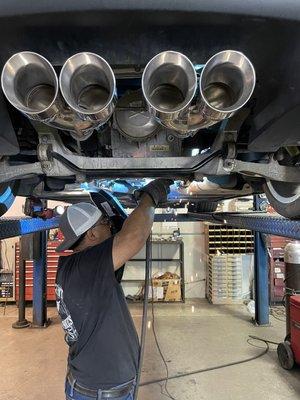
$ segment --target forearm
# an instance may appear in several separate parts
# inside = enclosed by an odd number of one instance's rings
[[[150,196],[145,193],[142,197],[138,206],[131,214],[127,219],[124,224],[122,229],[123,233],[131,237],[131,238],[136,237],[145,243],[151,231],[154,219],[155,209],[153,202]]]
[[[126,220],[120,232],[118,232],[115,236],[113,244],[113,258],[114,268],[117,269],[139,252],[144,245],[150,233],[154,219],[155,208],[152,200],[149,195],[145,194],[142,197],[139,205]]]
[[[139,200],[139,205],[126,220],[120,232],[118,232],[115,236],[113,244],[113,258],[114,268],[116,269],[120,267],[140,251],[146,242],[150,234],[154,219],[155,207],[162,203],[166,202],[169,191],[169,186],[174,182],[169,179],[155,179],[139,190],[135,191],[135,197]]]

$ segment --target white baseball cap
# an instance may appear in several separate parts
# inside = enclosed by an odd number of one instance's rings
[[[56,249],[57,253],[58,252],[64,251],[69,249],[78,241],[82,234],[86,232],[94,225],[95,225],[102,215],[102,212],[95,206],[89,203],[82,202],[69,206],[61,217],[59,227],[63,234],[65,239]]]

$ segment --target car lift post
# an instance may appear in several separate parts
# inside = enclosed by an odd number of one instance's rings
[[[32,326],[41,328],[42,327],[46,327],[50,321],[47,318],[47,246],[48,230],[34,233],[35,247],[37,251],[35,251],[35,257],[33,261],[33,317]]]
[[[26,328],[30,326],[30,322],[26,318],[26,299],[25,295],[26,285],[26,264],[27,254],[30,250],[30,246],[28,242],[30,242],[30,235],[21,237],[20,241],[19,262],[19,284],[18,307],[18,320],[11,325],[15,329],[19,329]]]
[[[258,325],[269,325],[269,295],[268,272],[268,261],[266,245],[265,235],[259,232],[254,232],[254,277],[255,299],[255,320]]]
[[[22,218],[10,219],[0,218],[0,240],[12,237],[21,236],[23,244],[22,247],[22,255],[20,256],[21,274],[24,264],[21,260],[35,259],[34,264],[34,317],[33,322],[34,326],[43,327],[47,319],[45,310],[46,305],[45,288],[46,265],[46,257],[47,231],[58,227],[59,223],[59,217],[54,217],[46,219],[37,217],[33,218],[24,217]],[[21,283],[19,298],[21,299],[19,311],[19,317],[17,322],[12,326],[15,328],[27,327],[29,325],[25,318],[25,269],[24,273],[21,277]],[[33,241],[28,234],[39,232],[40,234],[34,242],[39,246],[33,246]],[[35,252],[34,247],[36,247],[37,253]]]
[[[254,279],[255,301],[255,320],[258,325],[269,325],[269,284],[268,261],[268,255],[265,236],[263,233],[255,231],[254,234]],[[260,209],[261,199],[258,195],[254,195],[254,208],[256,211]]]

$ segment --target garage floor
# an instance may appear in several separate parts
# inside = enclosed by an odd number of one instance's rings
[[[213,306],[204,301],[199,300],[181,304],[155,304],[156,326],[160,343],[169,365],[170,375],[213,366],[243,359],[258,354],[261,350],[246,343],[248,334],[253,334],[279,342],[284,336],[285,324],[271,316],[272,327],[254,327],[250,322],[250,317],[244,306]],[[11,324],[16,320],[17,310],[15,306],[8,306],[5,317],[0,307],[0,400],[64,400],[63,390],[67,349],[63,339],[63,333],[54,307],[48,310],[53,322],[49,328],[40,330],[30,329],[19,331],[11,329]],[[279,367],[274,345],[271,351],[265,356],[249,363],[169,381],[168,388],[175,400],[246,400],[250,399],[295,400],[300,398],[300,369],[292,372],[286,372]],[[142,381],[153,379],[164,375],[164,368],[157,351],[151,330],[149,330],[147,341]],[[161,388],[157,383],[140,389],[139,399],[146,400],[168,399],[161,392]],[[142,310],[141,305],[132,305],[131,308],[134,319],[139,330]],[[256,345],[263,346],[263,342]]]

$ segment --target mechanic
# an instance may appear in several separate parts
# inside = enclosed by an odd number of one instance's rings
[[[134,193],[139,205],[125,221],[121,230],[112,237],[111,230],[111,221],[94,205],[87,203],[80,203],[69,206],[61,217],[60,228],[64,235],[64,241],[57,247],[56,251],[74,250],[71,255],[59,257],[56,285],[57,306],[62,322],[66,341],[69,346],[68,367],[65,390],[67,399],[81,400],[104,399],[132,400],[139,357],[139,341],[121,286],[115,278],[115,272],[142,249],[151,231],[155,207],[162,203],[166,202],[172,181],[168,179],[156,179]]]

